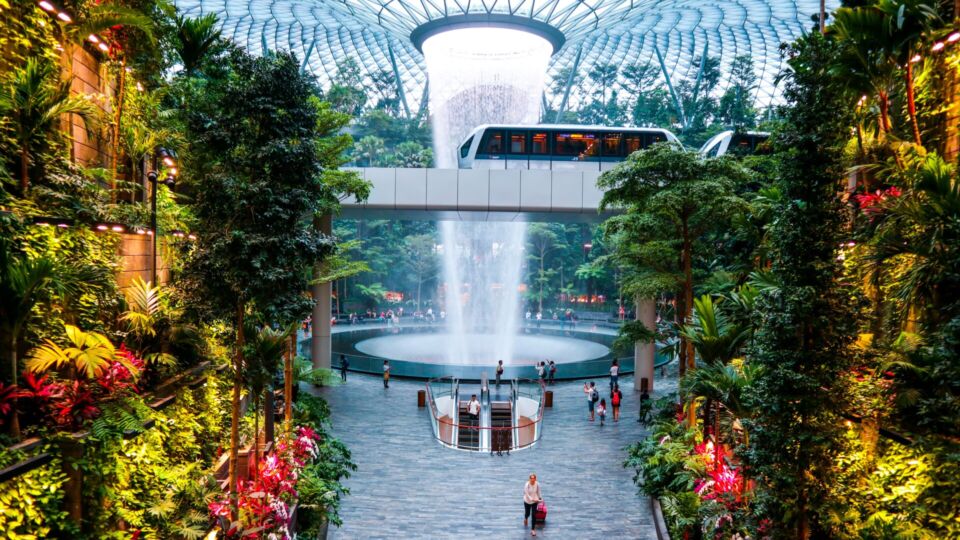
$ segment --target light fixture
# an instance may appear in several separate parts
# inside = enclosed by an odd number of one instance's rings
[[[90,34],[88,37],[89,41],[95,44],[100,43],[100,39],[94,34]]]
[[[187,236],[189,240],[195,240],[197,239],[196,235],[192,234],[188,234],[188,236]]]
[[[143,91],[144,89],[141,83],[139,82],[137,82],[136,85],[136,89],[139,91]]]
[[[61,11],[57,13],[57,18],[66,23],[70,23],[72,22],[72,18],[66,13]]]
[[[43,10],[53,13],[56,12],[56,8],[49,2],[45,0],[41,0],[38,4]]]
[[[178,174],[178,170],[176,167],[172,166],[170,168],[169,166],[168,173],[170,175],[175,176]]]
[[[951,43],[953,43],[959,40],[960,40],[960,32],[954,32],[947,37],[947,41]]]
[[[136,234],[141,235],[146,235],[146,230],[140,227],[137,227],[135,230]]]
[[[109,229],[108,225],[104,224],[98,224],[95,228],[100,231],[105,231]]]
[[[932,47],[932,51],[935,52],[942,50],[945,46],[945,42],[936,42]]]
[[[164,156],[162,159],[163,162],[166,167],[172,167],[176,164],[172,157],[168,156]]]
[[[109,50],[109,46],[105,43],[101,42],[98,45],[98,47],[101,51],[106,52],[110,51]]]
[[[124,226],[117,224],[115,224],[111,226],[111,230],[114,232],[122,232],[125,230]]]
[[[919,62],[922,58],[920,54],[916,54],[910,59],[910,63],[914,63]]]
[[[172,236],[179,238],[181,238],[185,237],[185,233],[183,231],[175,230],[171,232]]]

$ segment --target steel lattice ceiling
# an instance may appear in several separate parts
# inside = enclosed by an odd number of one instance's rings
[[[411,31],[422,24],[449,16],[469,14],[498,14],[538,20],[563,32],[567,42],[553,57],[550,69],[553,74],[574,64],[579,59],[576,72],[586,74],[594,63],[613,63],[618,65],[649,64],[661,68],[656,49],[663,59],[662,71],[675,82],[695,78],[700,65],[694,60],[705,52],[720,58],[722,76],[718,92],[730,84],[727,68],[736,55],[751,54],[760,83],[754,99],[760,108],[778,99],[774,81],[781,68],[780,43],[792,41],[814,26],[811,17],[819,11],[819,0],[175,0],[177,7],[189,17],[214,12],[223,20],[223,33],[255,53],[267,49],[293,50],[324,86],[336,72],[337,62],[352,56],[368,76],[382,70],[392,70],[400,77],[409,107],[415,110],[421,102],[426,82],[423,57],[409,39]],[[545,100],[555,108],[563,97],[546,91]],[[840,0],[827,0],[828,10],[837,8]],[[581,89],[590,93],[589,81]]]

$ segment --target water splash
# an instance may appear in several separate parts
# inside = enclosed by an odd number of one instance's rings
[[[436,161],[439,168],[457,168],[456,150],[459,144],[474,127],[483,124],[499,123],[516,124],[537,124],[540,112],[540,102],[552,48],[551,44],[540,36],[519,30],[499,28],[463,28],[437,34],[425,40],[422,47],[429,80],[429,99]]]
[[[548,41],[539,36],[518,30],[498,28],[462,28],[430,36],[422,46],[430,84],[430,106],[436,162],[439,168],[457,168],[457,147],[470,131],[480,124],[536,124],[540,114],[539,106],[552,47]],[[447,343],[446,359],[453,363],[476,362],[477,355],[490,355],[489,350],[472,350],[469,336],[481,333],[495,341],[493,363],[502,358],[506,364],[512,361],[521,305],[519,288],[522,276],[526,227],[524,223],[442,222],[444,294],[448,325],[453,336]]]
[[[514,358],[514,350],[520,310],[520,288],[524,259],[525,223],[467,222],[445,221],[441,223],[443,243],[444,299],[448,327],[453,338],[447,340],[446,357],[452,363],[475,363],[478,354],[487,355],[491,349],[495,357],[486,359],[492,363],[500,359],[509,364]],[[476,345],[477,341],[468,336],[484,333],[494,346],[487,345],[481,352]]]

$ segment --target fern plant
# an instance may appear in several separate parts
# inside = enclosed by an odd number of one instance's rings
[[[119,362],[135,376],[139,373],[138,368],[121,355],[117,354],[116,349],[104,335],[93,332],[85,332],[72,325],[65,325],[65,338],[66,346],[62,347],[53,340],[48,339],[41,345],[33,350],[32,354],[26,365],[28,370],[37,373],[68,367],[74,369],[88,379],[94,379],[104,372],[114,362]]]

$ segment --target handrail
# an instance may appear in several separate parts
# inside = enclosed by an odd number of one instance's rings
[[[435,438],[442,444],[449,447],[474,451],[489,450],[481,447],[464,447],[459,444],[459,432],[461,428],[481,431],[481,433],[488,433],[484,440],[493,441],[492,432],[496,431],[519,430],[520,427],[515,419],[512,426],[484,426],[463,424],[459,423],[459,381],[451,377],[441,377],[427,381],[427,396],[430,401],[431,419],[435,427]],[[452,421],[443,419],[436,407],[436,397],[431,390],[431,384],[449,379],[456,381],[455,389],[451,394],[453,413],[455,417]],[[536,417],[530,419],[534,430],[534,435],[529,443],[519,444],[515,432],[511,439],[511,450],[517,450],[527,448],[539,441],[541,434],[541,428],[545,407],[544,386],[537,381],[530,379],[524,379],[525,382],[536,384],[539,390]],[[518,411],[516,404],[519,397],[527,397],[519,391],[520,379],[514,379],[511,383],[513,387],[513,410]],[[450,441],[444,441],[440,434],[440,425],[447,426],[451,429]]]

